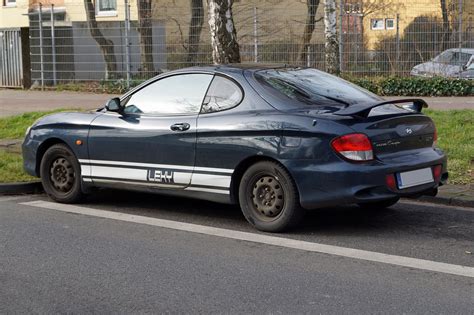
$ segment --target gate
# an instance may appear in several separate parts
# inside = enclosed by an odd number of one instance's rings
[[[27,42],[24,48],[25,44],[25,36],[28,40],[28,29],[0,29],[0,87],[28,87],[30,83],[29,68],[29,46]]]

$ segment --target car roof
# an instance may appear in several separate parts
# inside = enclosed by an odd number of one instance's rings
[[[445,50],[446,51],[463,52],[467,53],[474,54],[474,49],[472,48],[453,48]]]

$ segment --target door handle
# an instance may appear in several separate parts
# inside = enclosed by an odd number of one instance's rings
[[[190,124],[186,123],[177,123],[172,125],[171,124],[170,129],[173,131],[185,131],[189,129],[190,129]]]

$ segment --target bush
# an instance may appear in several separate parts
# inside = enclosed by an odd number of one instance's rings
[[[456,79],[437,77],[431,78],[409,77],[346,77],[344,78],[376,94],[384,96],[470,96],[474,95],[474,81],[470,80]]]
[[[100,87],[103,93],[116,94],[122,94],[129,90],[128,86],[127,88],[127,83],[125,79],[119,79],[115,81],[108,81],[104,80],[100,82]],[[140,84],[146,80],[137,79],[133,79],[131,80],[130,81],[130,89]]]

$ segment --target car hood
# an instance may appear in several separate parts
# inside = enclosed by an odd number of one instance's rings
[[[102,113],[96,112],[62,112],[58,113],[47,115],[37,120],[32,126],[34,128],[47,125],[90,125],[95,118]]]
[[[419,64],[413,67],[412,72],[415,71],[421,72],[422,75],[424,73],[434,75],[449,76],[453,76],[459,73],[459,67],[457,66],[443,64],[430,61],[420,64]]]

